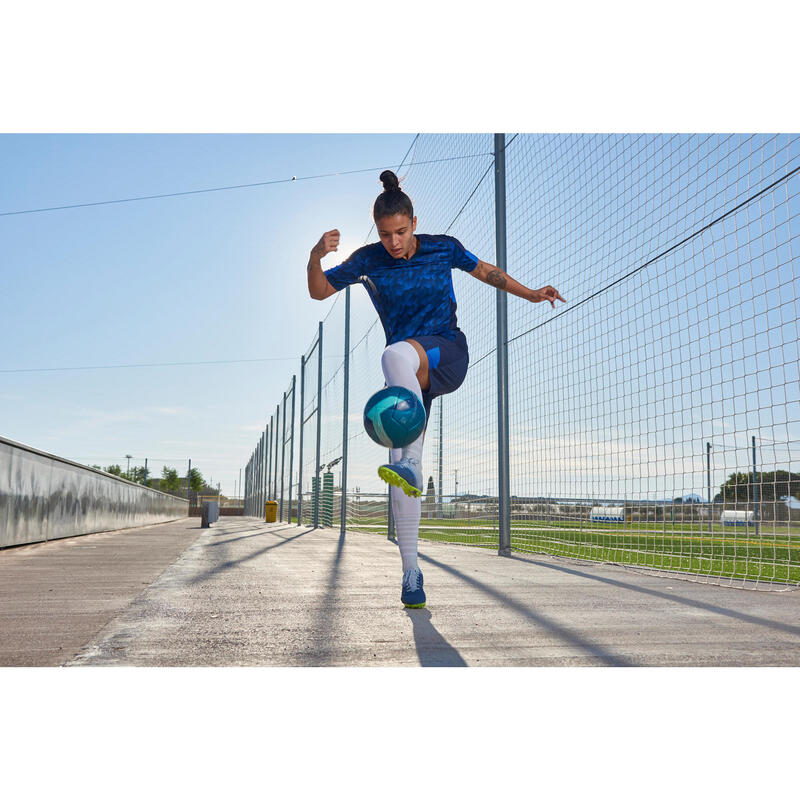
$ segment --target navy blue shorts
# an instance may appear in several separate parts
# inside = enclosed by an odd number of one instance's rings
[[[428,390],[422,392],[423,401],[427,417],[430,416],[431,403],[435,397],[455,391],[463,382],[466,376],[469,362],[469,356],[466,338],[462,332],[458,330],[454,341],[437,335],[426,335],[409,337],[421,345],[427,354],[429,369],[430,386]]]

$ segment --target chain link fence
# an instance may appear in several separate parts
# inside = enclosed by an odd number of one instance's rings
[[[418,232],[447,233],[530,288],[554,285],[568,302],[532,304],[511,296],[499,304],[497,291],[454,269],[459,324],[470,343],[470,369],[459,391],[434,400],[426,433],[421,537],[453,543],[613,563],[696,580],[753,588],[785,588],[800,585],[800,291],[800,137],[789,135],[418,135],[399,174],[419,216]],[[360,415],[368,397],[384,385],[379,361],[386,339],[375,314],[352,287],[337,293],[276,410],[271,416],[246,467],[246,514],[261,516],[267,499],[277,500],[284,521],[391,534],[388,488],[376,475],[388,456],[366,436]],[[296,419],[292,414],[296,383],[299,396]]]

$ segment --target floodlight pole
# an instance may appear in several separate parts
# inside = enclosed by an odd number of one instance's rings
[[[508,414],[508,358],[507,335],[507,297],[504,291],[497,289],[496,306],[497,328],[497,387],[498,411],[498,493],[499,555],[511,555],[510,531],[509,435]],[[496,260],[498,268],[505,272],[507,264],[506,239],[506,191],[505,168],[505,134],[494,134],[495,173]]]

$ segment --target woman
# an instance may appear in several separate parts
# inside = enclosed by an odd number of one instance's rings
[[[451,273],[452,267],[462,269],[485,283],[532,302],[564,300],[551,285],[535,291],[525,287],[498,268],[477,258],[451,236],[415,234],[417,223],[410,198],[399,188],[398,176],[388,170],[379,175],[385,191],[374,201],[373,216],[380,241],[357,250],[340,265],[323,273],[320,259],[338,248],[340,234],[338,230],[327,231],[311,251],[308,267],[308,288],[312,299],[323,300],[350,284],[362,282],[370,297],[384,327],[387,345],[381,360],[387,386],[404,386],[421,398],[428,416],[433,398],[457,390],[466,376],[469,358],[466,338],[457,326],[456,305]],[[390,494],[403,571],[401,599],[406,608],[423,608],[426,602],[422,573],[417,564],[418,538],[423,480],[420,468],[424,434],[407,447],[391,450],[390,463],[379,467],[378,475],[391,485]]]

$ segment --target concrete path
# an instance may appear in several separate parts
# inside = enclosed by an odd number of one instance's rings
[[[0,551],[0,641],[0,664],[196,666],[268,665],[273,666],[629,666],[800,666],[800,592],[769,593],[717,587],[637,573],[617,567],[577,563],[544,556],[499,557],[488,551],[422,541],[420,554],[429,606],[423,610],[405,610],[399,602],[400,561],[396,546],[381,535],[351,532],[342,539],[334,529],[314,530],[244,518],[222,518],[208,530],[198,530],[198,519],[186,520],[139,531],[81,537],[73,541],[74,564],[65,559],[66,541]],[[31,609],[51,582],[56,596],[39,609]],[[139,562],[149,552],[149,574]],[[18,638],[22,620],[27,627],[25,638]],[[52,642],[37,649],[35,642]]]
[[[201,534],[200,519],[188,519],[140,528],[85,535],[0,550],[0,666],[57,666],[72,656],[107,624],[117,616],[179,556]]]

